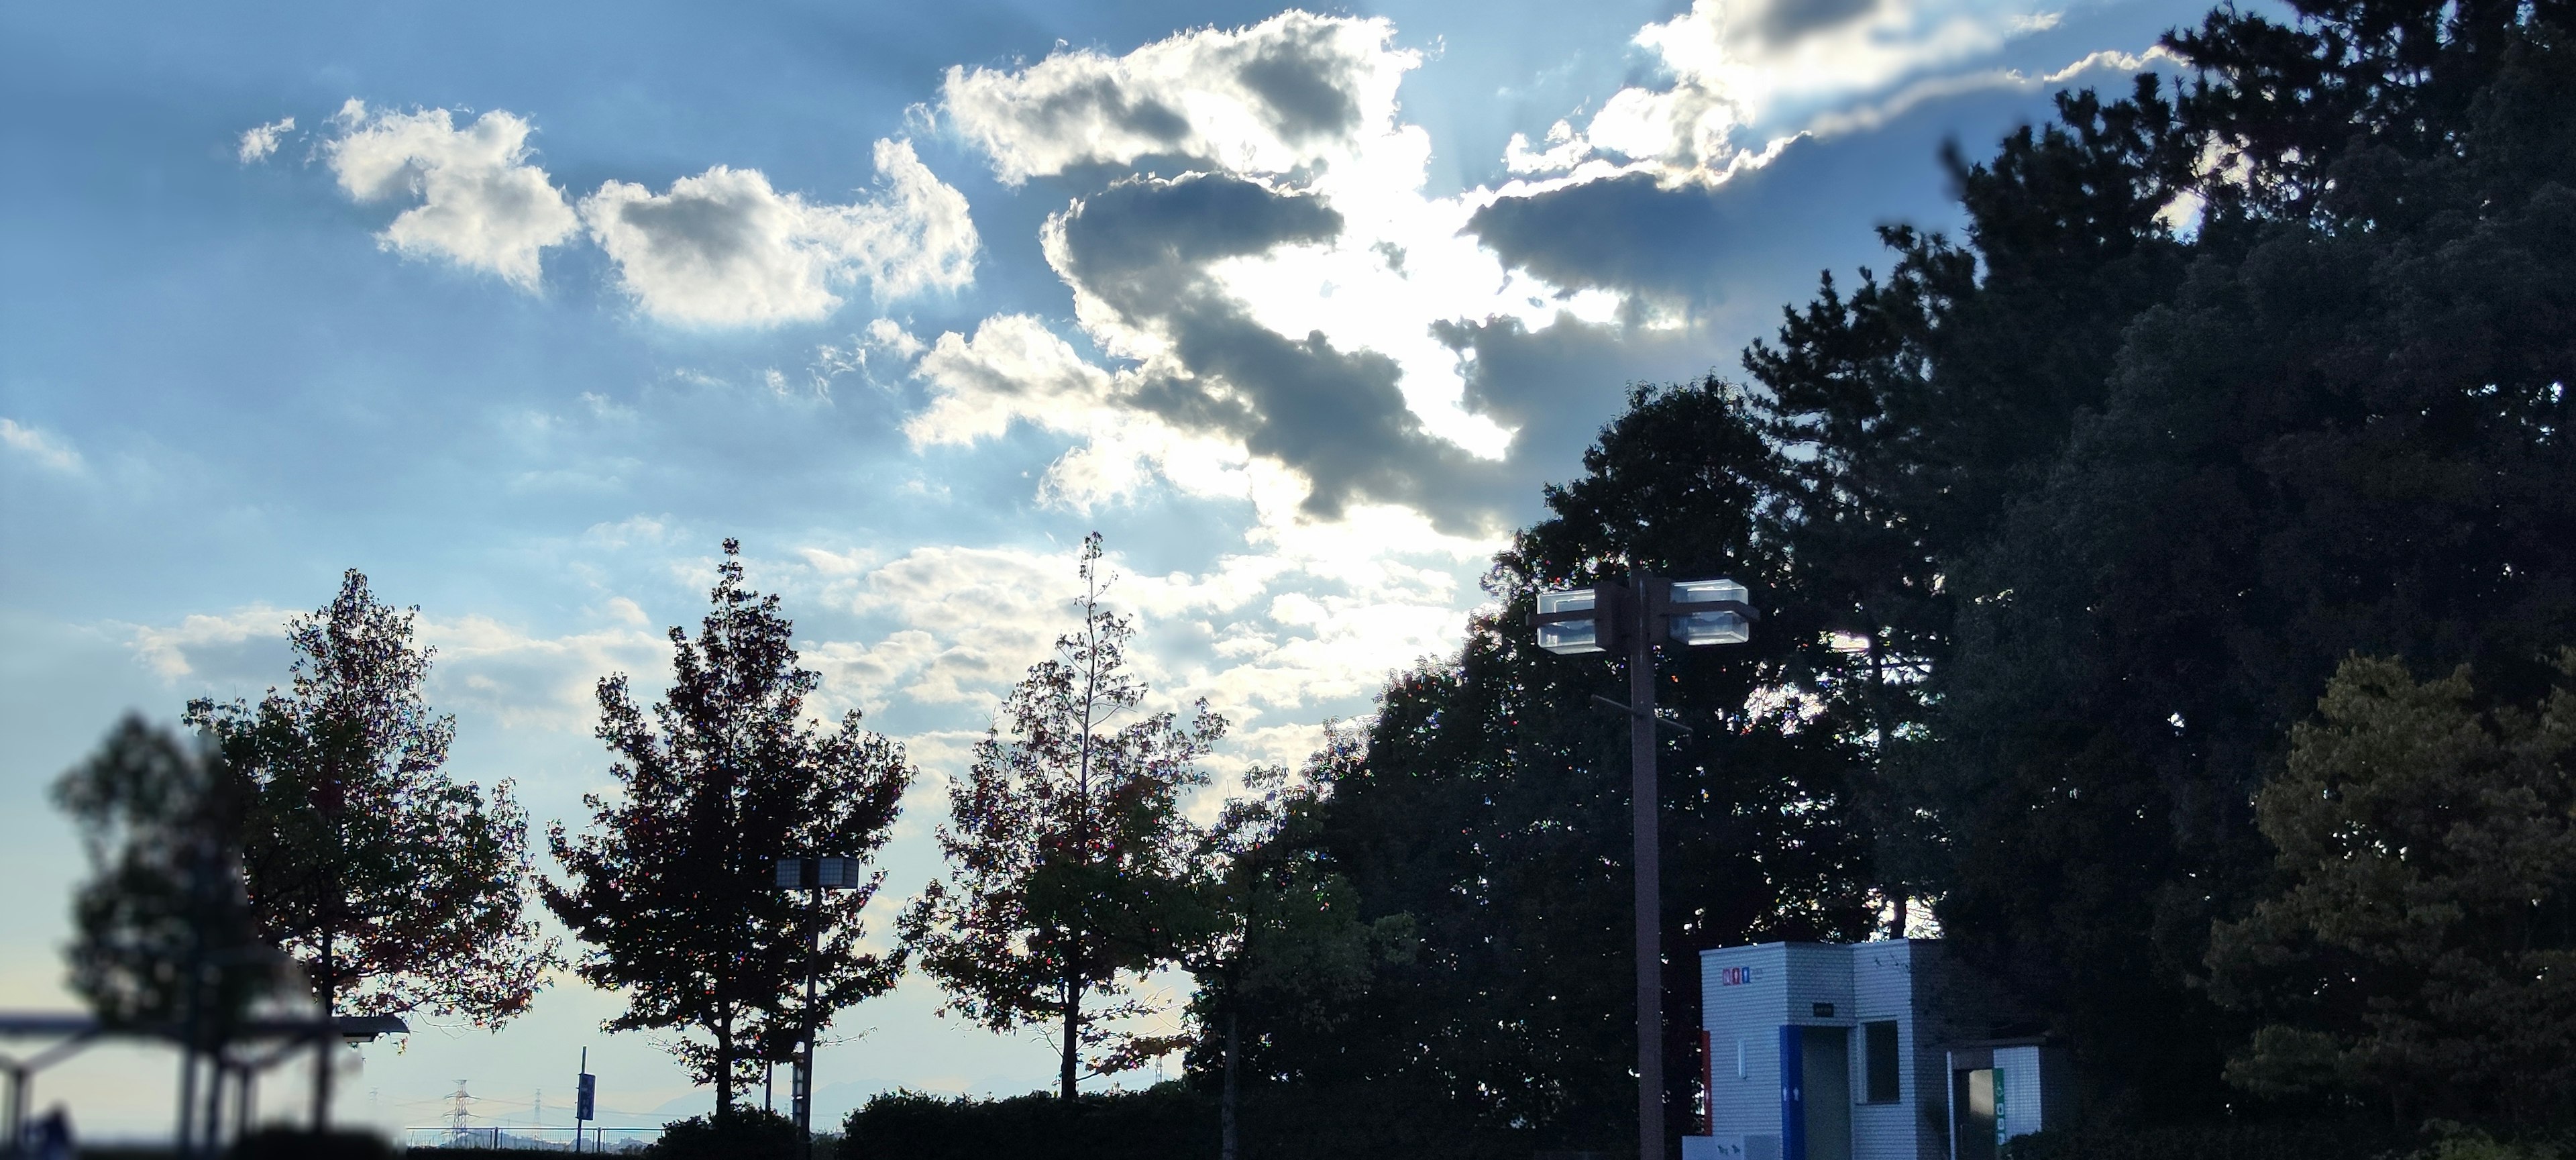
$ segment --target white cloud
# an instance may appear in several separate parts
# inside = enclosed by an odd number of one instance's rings
[[[166,680],[201,674],[201,667],[233,668],[237,666],[210,666],[210,657],[238,655],[244,646],[258,640],[283,643],[285,625],[293,614],[266,604],[254,604],[219,615],[191,614],[172,627],[128,626],[128,643],[139,661]],[[247,676],[241,672],[218,675]]]
[[[410,256],[436,257],[499,276],[524,289],[534,289],[540,278],[540,251],[573,236],[579,224],[572,210],[542,169],[528,163],[531,123],[509,112],[491,111],[458,130],[448,109],[370,112],[353,97],[333,119],[341,134],[324,145],[324,153],[344,192],[361,203],[405,196],[419,199],[378,235],[382,244]]]
[[[593,631],[545,637],[479,614],[447,619],[423,616],[419,622],[420,642],[436,649],[429,700],[442,710],[476,714],[509,726],[576,727],[590,717],[596,680],[614,671],[652,675],[666,645],[631,599],[616,596],[597,610],[608,625]],[[248,695],[262,687],[284,684],[287,674],[286,623],[297,614],[261,602],[219,614],[191,614],[172,626],[127,626],[127,642],[138,660],[168,682],[189,681],[232,695]]]
[[[1670,181],[1717,182],[1741,164],[1758,164],[1773,142],[1804,127],[1797,120],[1831,114],[1824,106],[1871,94],[1996,51],[2015,38],[2052,27],[2059,17],[2033,0],[1695,0],[1689,12],[1639,30],[1633,42],[1654,56],[1669,76],[1666,84],[1625,87],[1605,100],[1579,133],[1563,122],[1548,135],[1552,147],[1541,153],[1516,134],[1508,150],[1514,172],[1569,172],[1580,180],[1643,169]]]
[[[62,437],[33,426],[24,425],[7,418],[0,418],[0,446],[42,468],[66,474],[79,474],[86,468],[84,459],[77,449]]]
[[[1339,526],[1251,533],[1241,551],[1218,554],[1201,572],[1133,573],[1113,551],[1107,602],[1114,611],[1135,616],[1146,635],[1130,659],[1166,708],[1202,698],[1240,727],[1257,731],[1259,745],[1237,748],[1237,759],[1284,760],[1303,755],[1282,750],[1310,744],[1315,713],[1369,696],[1392,671],[1455,648],[1467,608],[1480,599],[1471,582],[1494,545],[1436,534],[1414,512],[1382,507],[1362,510]],[[804,647],[805,660],[826,676],[825,694],[837,703],[876,705],[886,698],[988,709],[1075,624],[1076,579],[1070,551],[923,546],[869,570],[856,584],[833,588],[848,611],[894,624],[872,642],[822,642]]]
[[[1011,185],[1086,163],[1124,164],[1149,155],[1183,155],[1239,172],[1282,173],[1346,156],[1356,142],[1392,123],[1396,88],[1405,72],[1420,64],[1420,54],[1388,49],[1394,26],[1384,19],[1330,18],[1291,10],[1249,28],[1187,32],[1113,58],[1087,49],[1052,55],[1035,65],[1015,70],[951,67],[942,89],[944,107],[957,129],[991,156],[997,176]]]
[[[595,687],[600,678],[616,672],[633,673],[649,688],[667,672],[668,642],[643,619],[641,609],[625,598],[613,598],[600,611],[612,623],[599,629],[547,637],[479,614],[450,619],[421,618],[420,638],[438,651],[433,666],[432,702],[441,709],[498,721],[507,727],[574,728],[595,719]]]
[[[265,159],[277,150],[284,135],[295,128],[295,119],[290,116],[257,126],[243,132],[238,140],[237,157],[241,164],[249,164]]]
[[[811,204],[795,193],[775,191],[761,171],[716,166],[656,194],[639,185],[611,180],[580,204],[580,217],[618,266],[621,285],[645,313],[661,321],[694,326],[756,326],[823,318],[843,303],[837,290],[864,280],[880,302],[932,290],[957,290],[969,284],[979,243],[964,196],[928,171],[907,141],[880,140],[874,150],[880,193],[848,205]]]
[[[1209,262],[1182,271],[1263,328],[1299,341],[1320,333],[1334,351],[1383,356],[1398,366],[1403,407],[1423,432],[1488,461],[1505,455],[1514,432],[1465,406],[1465,362],[1433,333],[1434,323],[1512,318],[1537,331],[1565,315],[1599,325],[1615,317],[1618,298],[1600,291],[1574,295],[1506,266],[1462,229],[1490,191],[1443,198],[1425,196],[1432,144],[1423,129],[1397,121],[1396,89],[1421,56],[1393,48],[1390,23],[1289,12],[1246,29],[1186,32],[1115,57],[1088,51],[1063,52],[1018,70],[952,69],[943,93],[952,124],[986,151],[1003,180],[1017,182],[1084,164],[1126,164],[1154,154],[1179,154],[1286,194],[1311,196],[1338,218],[1339,234]],[[1178,327],[1205,316],[1176,301],[1160,315],[1086,284],[1066,250],[1066,223],[1082,206],[1051,218],[1042,241],[1051,264],[1074,292],[1077,322],[1101,352],[1139,364],[1112,373],[1095,366],[1033,320],[1009,315],[986,320],[973,336],[944,335],[914,367],[933,399],[906,427],[917,446],[990,439],[1018,420],[1078,439],[1041,479],[1041,496],[1077,507],[1132,493],[1154,472],[1195,494],[1246,497],[1287,519],[1314,485],[1305,464],[1255,458],[1238,432],[1178,428],[1137,404],[1139,384],[1182,382],[1215,398],[1247,399],[1246,387],[1184,359]],[[1141,217],[1107,228],[1145,255],[1165,223]]]

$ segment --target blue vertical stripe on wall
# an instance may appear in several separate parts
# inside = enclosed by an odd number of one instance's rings
[[[1804,1114],[1804,1080],[1802,1027],[1784,1024],[1778,1028],[1781,1087],[1781,1160],[1807,1160],[1806,1118]]]

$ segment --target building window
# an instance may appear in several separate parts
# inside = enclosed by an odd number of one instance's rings
[[[1865,1077],[1864,1103],[1894,1103],[1900,1099],[1899,1063],[1900,1059],[1898,1022],[1884,1021],[1863,1024]]]

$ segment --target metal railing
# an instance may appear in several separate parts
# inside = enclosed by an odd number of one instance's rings
[[[402,1128],[400,1143],[405,1150],[471,1149],[476,1150],[518,1150],[572,1153],[575,1149],[576,1129],[568,1127],[442,1126]],[[612,1127],[586,1126],[578,1129],[579,1152],[615,1154],[637,1152],[660,1138],[663,1127]]]

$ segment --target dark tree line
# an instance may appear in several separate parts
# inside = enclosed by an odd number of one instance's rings
[[[2076,1053],[2092,1108],[2127,1122],[2184,1122],[2257,1107],[2255,1028],[2296,1025],[2280,980],[2213,979],[2211,933],[2293,886],[2255,807],[2346,656],[2387,656],[2428,677],[2471,665],[2457,694],[2477,707],[2537,703],[2576,627],[2576,458],[2566,386],[2576,362],[2576,27],[2567,3],[2297,0],[2292,24],[2225,7],[2165,41],[2189,66],[2179,85],[2143,76],[2123,95],[2062,94],[2055,121],[2011,134],[1989,158],[1951,157],[1967,224],[1957,237],[1889,227],[1887,273],[1833,280],[1743,356],[1748,379],[1641,390],[1491,574],[1502,613],[1474,623],[1462,652],[1392,683],[1362,750],[1344,756],[1297,841],[1352,885],[1364,916],[1410,916],[1421,953],[1379,969],[1329,1032],[1270,1029],[1242,1049],[1256,1072],[1287,1082],[1409,1084],[1485,1119],[1581,1140],[1611,1140],[1626,1091],[1624,732],[1585,700],[1613,687],[1608,663],[1542,654],[1521,626],[1535,589],[1613,576],[1631,564],[1745,580],[1767,616],[1751,645],[1666,657],[1667,703],[1699,732],[1664,749],[1671,1098],[1689,1106],[1696,948],[1751,940],[1864,936],[1906,897],[1933,899],[1945,936],[2008,982]],[[2532,1118],[2534,1102],[2452,1083],[2409,1113]],[[2380,1089],[2344,1081],[2387,1058],[2337,1039],[2347,1073],[2308,1067],[2304,1098],[2345,1103]],[[2565,923],[2535,924],[2546,947],[2567,946]]]

